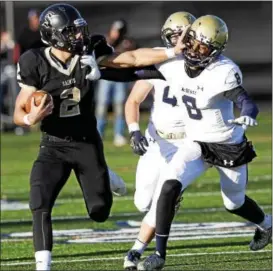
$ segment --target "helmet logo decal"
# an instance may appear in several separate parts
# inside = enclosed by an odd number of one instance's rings
[[[200,36],[202,40],[202,42],[206,42],[209,43],[211,39],[212,38],[209,38],[201,33],[200,32]]]
[[[64,45],[64,43],[60,41],[58,41],[57,44],[58,46],[63,47]]]
[[[48,26],[52,25],[52,21],[54,21],[59,15],[54,13],[53,11],[50,11],[46,14],[44,23],[42,25],[46,27],[50,27]]]
[[[82,18],[77,18],[79,19],[74,20],[74,23],[76,27],[83,26],[87,25],[86,21]]]

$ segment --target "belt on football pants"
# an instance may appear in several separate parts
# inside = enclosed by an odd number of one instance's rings
[[[91,141],[91,137],[89,136],[54,136],[43,132],[42,139],[45,140],[52,142],[85,142]]]
[[[182,139],[186,137],[186,133],[185,132],[169,133],[165,133],[159,130],[156,130],[157,134],[162,138],[167,139]]]

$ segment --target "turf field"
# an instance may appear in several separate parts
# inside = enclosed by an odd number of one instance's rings
[[[112,130],[109,130],[105,141],[105,152],[108,163],[111,168],[124,178],[128,186],[128,195],[124,197],[115,197],[110,219],[105,223],[99,224],[88,220],[80,189],[74,176],[71,177],[58,198],[53,212],[54,244],[52,270],[122,270],[124,255],[133,243],[142,216],[133,205],[134,179],[135,170],[138,157],[132,153],[129,145],[118,149],[112,145]],[[255,228],[241,219],[228,213],[224,210],[219,190],[219,183],[216,171],[212,168],[206,174],[197,180],[187,191],[184,196],[183,205],[175,219],[169,243],[168,254],[165,270],[272,270],[272,245],[259,252],[251,252],[248,247]],[[27,136],[17,137],[12,134],[2,134],[1,169],[1,270],[34,270],[33,252],[31,234],[31,214],[28,209],[29,172],[33,161],[36,157],[39,143],[39,133],[35,132]],[[249,174],[248,195],[252,197],[263,207],[266,212],[272,212],[271,143],[271,112],[259,114],[259,126],[248,130],[247,135],[254,143],[258,156],[249,166]],[[153,241],[143,256],[153,252],[154,243]],[[142,122],[143,128],[147,120],[146,116]]]

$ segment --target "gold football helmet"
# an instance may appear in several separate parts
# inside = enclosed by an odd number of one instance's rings
[[[161,37],[165,46],[167,47],[171,47],[175,46],[176,41],[178,37],[186,27],[194,22],[196,18],[191,14],[188,12],[175,12],[168,17],[163,26],[161,30]],[[177,36],[177,38],[172,41],[172,36]]]
[[[205,15],[195,20],[189,29],[186,38],[186,43],[187,47],[184,53],[186,62],[188,66],[195,67],[205,67],[210,63],[218,56],[222,53],[226,46],[228,39],[228,29],[226,24],[223,20],[216,16],[212,15]]]

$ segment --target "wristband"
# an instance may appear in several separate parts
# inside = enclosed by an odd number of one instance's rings
[[[140,130],[139,125],[139,124],[135,122],[128,125],[129,132],[139,131]]]
[[[31,126],[31,124],[28,118],[29,114],[26,114],[23,118],[24,123],[29,126]]]
[[[169,48],[165,49],[165,52],[169,60],[170,59],[175,58],[176,57],[174,48]]]

